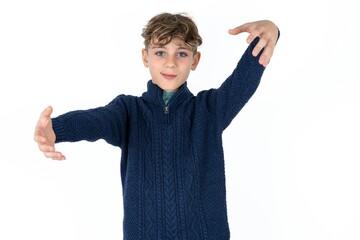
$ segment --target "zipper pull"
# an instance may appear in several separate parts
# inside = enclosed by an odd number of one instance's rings
[[[164,108],[164,112],[165,114],[169,114],[169,106],[165,106]]]

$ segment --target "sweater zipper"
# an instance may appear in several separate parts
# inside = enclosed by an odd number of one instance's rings
[[[169,114],[169,110],[170,110],[168,105],[165,105],[164,108],[164,112],[167,116]]]
[[[172,102],[180,95],[181,91],[180,89],[179,91],[174,94],[170,99],[168,103],[166,104],[165,105],[163,109],[163,111],[165,115],[165,122],[168,123],[169,123],[169,118],[170,108],[169,106],[171,103]]]
[[[163,110],[165,115],[165,124],[169,124],[170,120],[169,119],[169,114],[170,110],[169,112],[170,108],[169,110],[169,105],[165,105]]]

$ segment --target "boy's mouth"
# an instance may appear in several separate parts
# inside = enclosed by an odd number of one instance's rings
[[[168,74],[162,73],[161,74],[165,79],[170,80],[174,79],[177,75],[172,74]]]

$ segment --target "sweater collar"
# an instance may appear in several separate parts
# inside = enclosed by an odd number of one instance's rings
[[[165,104],[163,100],[163,90],[157,85],[153,83],[152,84],[152,80],[149,80],[147,84],[147,91],[142,94],[142,98],[147,102],[149,102],[153,104],[161,106],[165,106]],[[193,95],[187,87],[187,82],[186,82],[181,86],[179,88],[170,99],[167,105],[173,107],[175,107],[181,103],[188,98],[193,96]]]

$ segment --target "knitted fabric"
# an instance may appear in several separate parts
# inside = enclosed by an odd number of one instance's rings
[[[84,110],[71,111],[52,119],[53,128],[56,134],[56,142],[95,141],[102,138],[110,144],[121,148],[121,174],[124,210],[123,229],[124,240],[152,239],[157,240],[184,240],[201,239],[226,240],[230,238],[227,215],[224,161],[222,142],[222,133],[255,92],[265,68],[258,63],[259,57],[253,57],[251,53],[258,39],[256,39],[246,50],[232,73],[219,88],[202,91],[195,96],[190,92],[185,82],[172,96],[166,108],[163,99],[163,90],[148,80],[147,89],[141,96],[119,95],[105,106]]]

